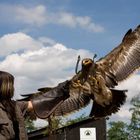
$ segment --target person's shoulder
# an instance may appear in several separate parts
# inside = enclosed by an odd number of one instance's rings
[[[19,109],[20,107],[20,109],[23,113],[26,109],[27,111],[28,106],[28,102],[26,101],[16,101],[16,105]]]

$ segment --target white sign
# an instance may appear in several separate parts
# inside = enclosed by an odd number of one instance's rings
[[[96,140],[96,128],[80,128],[80,140]]]

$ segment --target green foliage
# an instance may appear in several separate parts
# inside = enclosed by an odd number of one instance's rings
[[[52,116],[47,119],[48,123],[48,127],[47,125],[45,132],[44,133],[44,135],[49,135],[50,134],[55,130],[63,126],[63,121],[61,117],[54,117]]]
[[[82,114],[82,115],[74,119],[68,119],[64,125],[65,126],[71,125],[75,123],[79,122],[86,119],[88,117],[84,115],[86,114]]]
[[[128,133],[127,132],[126,127],[127,129],[127,124],[123,122],[119,121],[117,122],[110,122],[109,124],[111,128],[108,130],[108,139],[111,140],[127,140]]]
[[[53,131],[62,127],[64,127],[70,125],[71,125],[78,122],[83,120],[87,118],[83,113],[82,115],[74,119],[67,119],[65,122],[64,119],[61,117],[53,117],[53,116],[49,118],[48,119],[49,124],[46,128],[46,132],[45,130],[44,135],[48,135],[52,133]]]
[[[131,121],[130,119],[130,124],[127,124],[121,121],[115,122],[111,122],[109,123],[110,127],[110,129],[109,129],[107,134],[108,140],[140,140],[140,95],[137,96],[133,98],[132,98],[131,102],[132,108],[131,106],[130,111],[132,112]]]
[[[131,107],[130,110],[132,113],[131,122],[128,128],[129,134],[129,139],[136,140],[134,139],[139,140],[140,138],[140,95],[139,95],[135,97],[131,100],[131,104],[133,105],[132,109]]]
[[[30,117],[27,117],[25,120],[25,125],[27,132],[30,132],[36,129],[36,127],[34,125],[33,120],[30,119]]]

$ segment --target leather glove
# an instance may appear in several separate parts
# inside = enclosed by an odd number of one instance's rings
[[[34,111],[37,116],[38,117],[42,119],[44,119],[50,116],[60,104],[64,102],[64,100],[66,100],[69,96],[69,89],[70,81],[65,81],[65,82],[58,84],[59,85],[49,91],[45,93],[41,93],[41,94],[33,98],[31,101],[32,102]]]

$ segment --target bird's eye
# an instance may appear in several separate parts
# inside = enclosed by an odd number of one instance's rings
[[[83,63],[87,63],[89,61],[87,60],[83,60]]]
[[[84,60],[83,63],[85,65],[89,64],[90,62],[91,64],[90,60]]]

